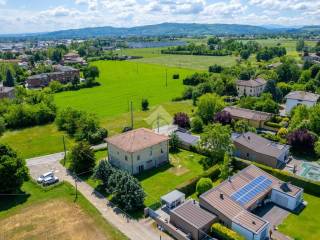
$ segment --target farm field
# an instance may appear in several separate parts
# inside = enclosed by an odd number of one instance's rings
[[[320,213],[319,208],[320,210],[320,200],[318,197],[314,196],[304,193],[304,198],[308,203],[307,207],[298,215],[290,214],[286,220],[279,226],[279,230],[295,239],[311,240],[318,240],[320,237],[320,231],[319,227],[320,221],[319,217]]]
[[[141,108],[141,100],[144,98],[148,99],[150,105],[156,105],[161,103],[170,101],[175,97],[180,96],[184,88],[182,81],[184,77],[193,73],[193,70],[174,68],[167,68],[163,66],[123,61],[98,61],[91,64],[100,68],[100,76],[98,80],[102,85],[89,89],[83,89],[79,91],[72,91],[59,93],[55,95],[55,101],[60,109],[68,107],[72,107],[90,112],[95,114],[99,117],[115,116],[129,111],[129,102],[133,100],[133,107],[135,111]],[[180,74],[180,79],[175,80],[171,78],[173,74]],[[166,69],[167,73],[167,87],[166,84]]]
[[[33,182],[26,182],[23,186],[23,190],[28,195],[11,197],[4,199],[0,199],[0,238],[13,240],[28,239],[38,240],[43,239],[59,239],[63,240],[76,239],[88,239],[88,237],[100,240],[122,240],[127,239],[124,235],[110,225],[90,203],[80,194],[76,203],[74,203],[74,189],[68,184],[64,183],[52,188],[49,190],[45,190],[39,187]]]

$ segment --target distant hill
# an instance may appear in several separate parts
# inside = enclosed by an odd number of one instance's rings
[[[163,24],[150,25],[127,28],[117,28],[108,26],[104,27],[99,27],[76,29],[64,30],[46,33],[28,34],[0,35],[0,38],[12,37],[17,38],[27,38],[50,39],[87,38],[107,36],[112,37],[127,36],[155,36],[164,35],[168,36],[187,35],[191,36],[198,35],[247,35],[270,34],[282,32],[286,32],[295,33],[316,31],[320,30],[320,26],[310,26],[299,28],[277,28],[247,25],[231,24],[207,24],[185,23],[161,23]]]

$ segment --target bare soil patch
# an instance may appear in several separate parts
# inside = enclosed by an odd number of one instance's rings
[[[103,232],[94,224],[94,220],[83,211],[78,205],[62,200],[54,200],[52,201],[33,205],[24,209],[16,214],[4,219],[0,219],[0,239],[21,240],[41,240],[45,239],[58,240],[85,240],[89,239],[102,240],[108,239]]]

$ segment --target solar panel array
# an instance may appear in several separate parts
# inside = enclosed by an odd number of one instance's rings
[[[242,188],[236,192],[231,196],[233,200],[237,201],[239,204],[244,205],[250,201],[259,194],[264,191],[269,187],[271,186],[272,182],[271,180],[264,176],[259,176],[246,185]]]

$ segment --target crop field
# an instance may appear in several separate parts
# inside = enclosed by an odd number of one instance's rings
[[[23,239],[37,240],[44,239],[79,240],[86,239],[109,240],[123,240],[127,238],[109,224],[93,206],[79,193],[78,201],[74,202],[74,188],[67,184],[61,184],[49,190],[42,189],[31,182],[27,182],[22,186],[27,196],[14,196],[4,199],[0,199],[0,239],[18,240]]]
[[[59,93],[55,95],[55,101],[60,109],[67,107],[73,107],[77,109],[84,110],[95,114],[101,118],[111,116],[115,116],[129,111],[129,102],[133,100],[133,107],[135,111],[141,109],[141,100],[144,98],[148,99],[150,105],[156,105],[161,103],[170,101],[175,97],[180,96],[184,88],[181,80],[188,75],[194,73],[194,71],[185,69],[173,68],[167,68],[163,66],[123,61],[98,61],[91,64],[100,68],[100,76],[98,80],[102,85],[89,89],[83,89],[79,91],[72,91]],[[174,80],[172,77],[173,74],[180,74],[180,79]]]

